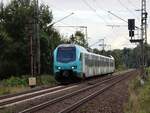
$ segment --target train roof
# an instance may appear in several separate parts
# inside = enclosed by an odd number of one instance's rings
[[[92,53],[93,52],[88,52],[88,54],[93,54],[91,55],[99,56],[103,58],[108,58],[114,60],[114,57],[110,56],[106,56],[98,54]]]
[[[75,47],[82,51],[83,52],[87,52],[88,54],[88,51],[83,47],[79,45],[75,44],[61,44],[57,47]]]

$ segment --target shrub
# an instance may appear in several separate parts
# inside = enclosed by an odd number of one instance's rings
[[[150,102],[150,78],[146,79],[148,80],[144,82],[146,83],[143,85],[140,84],[139,78],[138,78],[134,80],[133,80],[130,86],[129,87],[129,95],[130,93],[129,101],[125,108],[125,113],[150,113],[150,106],[149,108]]]
[[[28,82],[27,77],[15,77],[13,76],[8,79],[4,80],[3,81],[4,85],[7,86],[12,87],[23,86],[27,86],[28,84]]]

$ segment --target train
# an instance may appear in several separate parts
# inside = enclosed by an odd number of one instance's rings
[[[115,69],[115,61],[113,57],[111,56],[109,57],[93,53],[88,51],[83,47],[76,44],[60,44],[60,45],[56,47],[53,53],[54,61],[53,65],[54,75],[56,80],[61,83],[65,83],[82,80],[91,77],[98,76],[102,75],[109,74],[113,73]]]

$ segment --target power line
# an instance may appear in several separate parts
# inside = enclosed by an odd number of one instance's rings
[[[132,1],[128,0],[128,1],[135,9],[139,9],[138,8],[137,6],[136,8]]]
[[[136,13],[132,13],[134,12],[127,7],[119,0],[118,1],[122,7],[123,7],[128,11],[134,15],[138,20],[139,22],[140,19],[134,14]]]
[[[108,10],[105,9],[99,6],[97,2],[95,5],[99,7],[100,7],[100,9],[108,13]],[[116,27],[121,27],[119,26],[127,27],[127,25],[110,25],[111,26],[113,27],[111,28]],[[113,32],[109,35],[112,36],[112,34],[116,34],[116,31],[115,33],[112,29],[111,31]],[[97,1],[92,1],[95,2]],[[109,18],[112,20],[110,17]],[[109,25],[105,25],[108,26],[109,26]]]
[[[95,5],[101,10],[104,10],[102,11],[107,12],[107,10],[102,7],[97,3],[95,2],[97,1],[92,1],[96,3]],[[110,20],[112,19],[110,18],[112,17],[108,16]],[[102,4],[102,3],[101,2],[101,4]]]
[[[56,21],[47,25],[47,27],[52,26],[57,23],[69,17],[74,14],[73,11],[72,13]]]
[[[90,5],[86,0],[82,0],[84,4],[88,7],[89,7],[89,9],[95,13],[100,19],[104,21],[105,24],[107,24],[106,20],[102,17],[104,16],[99,15],[96,11],[97,10],[90,6]]]
[[[115,14],[110,11],[107,12],[119,19],[127,23],[129,22],[127,21]],[[135,28],[140,29],[142,28],[135,26]]]

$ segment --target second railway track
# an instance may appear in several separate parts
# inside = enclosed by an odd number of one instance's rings
[[[37,96],[42,96],[43,94],[43,96],[50,93],[57,93],[55,92],[66,90],[74,87],[74,85],[68,87],[66,86],[59,86],[48,88],[42,90],[32,91],[34,92],[24,93],[23,95],[23,93],[19,95],[13,96],[6,98],[1,99],[0,102],[0,108],[12,106],[12,105],[23,102],[23,101],[27,101],[29,99],[35,99],[39,97]]]

